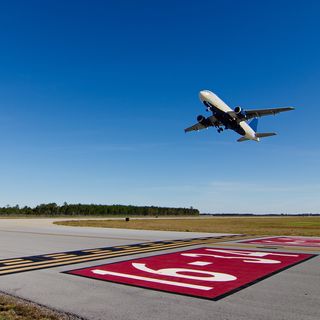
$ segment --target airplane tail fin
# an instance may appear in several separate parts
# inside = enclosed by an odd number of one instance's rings
[[[249,124],[249,125],[255,132],[257,131],[258,123],[258,118],[254,118]]]
[[[276,133],[272,132],[270,133],[257,133],[254,135],[258,138],[262,138],[276,135]]]
[[[257,133],[258,122],[258,118],[254,118],[249,124],[249,125],[255,132],[255,136],[257,139],[258,142],[260,137],[261,138],[277,135],[273,132],[267,133]],[[246,138],[241,138],[238,140],[239,142],[247,140]]]

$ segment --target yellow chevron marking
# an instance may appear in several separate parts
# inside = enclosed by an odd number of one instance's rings
[[[54,257],[51,258],[55,259],[60,259],[66,257],[79,257],[77,255],[73,254],[65,254],[60,256]]]
[[[131,248],[131,246],[127,245],[123,246],[118,246],[114,247],[117,248],[120,249],[118,248],[124,249]]]
[[[8,266],[20,264],[24,263],[23,264],[32,262],[32,260],[23,260],[21,261],[8,262],[4,263],[4,264]]]
[[[18,261],[25,260],[22,258],[17,258],[13,259],[10,259],[0,260],[0,263],[4,263]]]
[[[61,253],[49,254],[42,256],[44,257],[48,257],[52,258],[66,255],[67,253],[66,251],[65,253]]]

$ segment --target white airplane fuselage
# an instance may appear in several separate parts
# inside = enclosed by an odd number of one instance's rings
[[[228,113],[234,111],[230,107],[215,94],[208,90],[202,90],[199,94],[200,99],[206,106],[210,108],[214,115],[220,122],[224,124],[227,129],[231,129],[243,136],[245,138],[249,140],[259,141],[260,139],[255,135],[255,131],[250,127],[246,121],[242,121],[238,122],[231,117]]]

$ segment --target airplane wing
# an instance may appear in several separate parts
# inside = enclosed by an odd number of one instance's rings
[[[270,115],[274,115],[282,112],[294,110],[296,108],[290,107],[283,107],[281,108],[262,109],[250,110],[244,110],[243,113],[239,115],[239,114],[234,111],[230,111],[226,112],[234,119],[237,119],[241,121],[246,120],[248,120],[252,118],[260,117]]]
[[[199,122],[192,126],[185,129],[183,130],[186,132],[194,131],[198,131],[209,127],[212,126],[218,126],[222,124],[213,116],[211,116],[207,118],[206,117],[205,122],[201,123]]]
[[[245,110],[246,120],[248,119],[270,115],[275,115],[282,112],[294,110],[296,108],[290,107],[284,107],[282,108],[277,108],[265,109],[249,110]]]
[[[194,131],[198,131],[206,128],[208,128],[200,123],[198,123],[194,125],[183,130],[186,132]]]

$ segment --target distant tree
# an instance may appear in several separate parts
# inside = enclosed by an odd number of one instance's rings
[[[19,208],[19,206],[9,207],[11,206],[0,208],[0,215],[18,215],[39,216],[80,215],[95,215],[99,216],[114,215],[136,215],[147,216],[184,215],[199,215],[199,210],[192,208],[175,208],[163,207],[149,206],[115,205],[98,205],[92,204],[88,205],[84,204],[67,204],[66,202],[61,206],[59,206],[55,203],[41,204],[33,208],[27,207]]]

